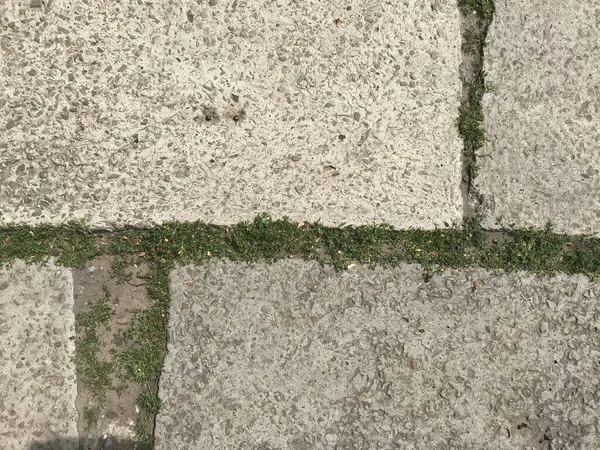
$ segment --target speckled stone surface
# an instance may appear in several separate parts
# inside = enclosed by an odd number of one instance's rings
[[[484,69],[488,75],[486,79],[492,90],[484,95],[483,107],[488,142],[478,159],[479,174],[475,181],[478,190],[483,194],[485,213],[484,226],[495,229],[513,224],[519,227],[544,227],[549,220],[557,231],[576,234],[600,231],[600,74],[598,68],[600,57],[600,2],[593,0],[496,0],[496,10],[485,48]]]
[[[67,269],[50,266],[27,266],[22,262],[16,262],[12,268],[0,270],[0,448],[7,450],[27,450],[35,448],[50,450],[77,450],[77,413],[75,407],[75,399],[77,394],[75,368],[72,359],[75,353],[73,305],[73,281],[71,273]]]
[[[313,262],[288,260],[266,266],[212,261],[208,272],[198,267],[181,267],[172,272],[168,351],[158,393],[164,402],[156,422],[157,449],[263,449],[298,450],[355,448],[366,449],[451,449],[472,450],[503,449],[600,449],[600,390],[600,286],[582,276],[539,278],[523,274],[495,275],[483,270],[451,271],[426,283],[418,266],[371,270],[361,266],[342,274]]]
[[[78,218],[98,228],[116,225],[145,225],[175,220],[229,224],[253,218],[260,212],[332,225],[387,222],[398,227],[431,227],[461,222],[462,206],[460,183],[462,145],[456,127],[461,87],[458,72],[461,59],[458,9],[454,2],[424,1],[383,2],[379,0],[284,0],[113,1],[55,0],[37,8],[29,1],[0,3],[0,148],[0,223],[59,223]]]

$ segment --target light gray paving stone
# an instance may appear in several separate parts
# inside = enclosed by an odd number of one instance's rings
[[[582,276],[539,278],[525,274],[497,275],[478,269],[446,272],[425,283],[419,266],[407,265],[394,269],[371,269],[361,266],[343,274],[313,262],[288,260],[271,265],[212,262],[208,270],[197,267],[180,267],[172,272],[168,351],[158,393],[163,403],[156,422],[157,449],[334,449],[349,448],[372,449],[591,449],[600,447],[598,423],[600,396],[600,285]]]
[[[93,226],[144,225],[176,220],[230,224],[254,218],[260,212],[331,225],[389,222],[393,226],[430,228],[463,221],[460,182],[462,145],[456,127],[461,87],[458,72],[461,59],[458,9],[453,2],[410,0],[389,3],[378,0],[233,1],[116,1],[53,0],[50,7],[31,8],[28,1],[0,6],[0,85],[0,146],[3,150],[0,162],[0,223],[34,224],[84,220]]]
[[[75,352],[73,302],[73,279],[69,270],[53,266],[27,266],[19,260],[11,269],[0,269],[0,448],[8,450],[28,450],[33,449],[62,450],[77,449],[77,416],[75,401],[77,393],[75,369],[73,359]]]
[[[597,65],[600,60],[599,28],[600,20],[600,4],[596,1],[552,0],[497,0],[495,16],[489,31],[485,50],[484,67],[492,91],[484,95],[483,105],[488,142],[478,158],[479,174],[476,180],[478,190],[484,196],[485,216],[484,227],[499,228],[514,224],[519,227],[542,227],[552,221],[557,231],[576,234],[600,232],[600,72]]]

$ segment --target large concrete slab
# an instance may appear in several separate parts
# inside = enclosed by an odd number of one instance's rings
[[[600,390],[600,285],[581,277],[536,278],[525,274],[493,275],[483,270],[451,271],[424,284],[419,266],[405,266],[391,270],[358,268],[342,274],[314,263],[288,260],[267,266],[212,262],[208,270],[186,266],[173,271],[168,351],[158,393],[164,402],[156,423],[157,449],[331,449],[350,448],[373,449],[585,449],[600,448]]]
[[[478,159],[480,170],[476,181],[479,191],[483,194],[486,211],[485,227],[498,228],[514,224],[519,227],[544,227],[550,220],[558,231],[577,234],[600,231],[600,103],[599,41],[600,7],[597,1],[553,0],[497,0],[495,16],[488,35],[484,64],[492,90],[484,96],[485,127],[489,141]]]
[[[36,448],[51,450],[74,450],[78,448],[77,417],[75,402],[77,393],[75,369],[73,359],[75,354],[73,300],[73,281],[71,273],[67,269],[50,266],[27,266],[22,262],[17,262],[11,269],[0,269],[0,448],[8,450],[25,450]]]
[[[461,144],[455,125],[461,89],[458,72],[461,63],[459,17],[455,2],[409,0],[394,3],[377,0],[235,1],[119,1],[55,0],[33,9],[29,0],[1,5],[0,121],[2,156],[0,163],[0,223],[58,223],[79,218],[96,227],[115,225],[145,225],[177,219],[229,224],[253,218],[261,212],[331,225],[387,222],[398,227],[431,227],[461,221],[462,201],[460,192]]]

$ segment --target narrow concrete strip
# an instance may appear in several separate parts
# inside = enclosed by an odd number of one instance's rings
[[[52,224],[81,219],[94,227],[150,224],[176,220],[231,224],[253,219],[260,212],[328,225],[388,223],[400,228],[442,226],[463,221],[460,187],[462,143],[456,128],[461,89],[458,71],[461,60],[459,18],[456,2],[411,0],[390,3],[377,0],[304,0],[300,2],[259,0],[177,2],[54,0],[41,9],[24,2],[5,11],[0,30],[0,83],[5,91],[0,103],[0,203],[0,223]]]
[[[495,16],[489,31],[485,53],[484,66],[491,91],[484,95],[485,126],[488,142],[478,158],[479,174],[476,180],[478,191],[483,194],[486,216],[483,225],[493,230],[513,224],[519,227],[542,227],[552,221],[557,231],[576,234],[600,232],[600,72],[597,65],[600,60],[599,32],[600,18],[600,4],[596,1],[553,0],[547,1],[515,0],[497,0]]]
[[[0,269],[0,447],[7,450],[66,450],[78,448],[77,417],[75,402],[77,393],[75,369],[73,358],[75,354],[73,300],[73,279],[69,270],[53,266],[29,266],[17,261],[11,269]]]
[[[180,448],[193,449],[250,448],[293,450],[352,448],[371,449],[488,449],[599,448],[600,390],[600,285],[581,277],[536,278],[527,274],[495,275],[483,270],[452,271],[423,283],[419,267],[408,265],[389,270],[360,267],[343,274],[314,263],[288,260],[270,266],[212,262],[208,270],[196,267],[182,267],[172,271],[168,351],[158,393],[164,402],[156,423],[157,450]]]

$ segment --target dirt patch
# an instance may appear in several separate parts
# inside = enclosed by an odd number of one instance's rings
[[[138,417],[141,411],[137,403],[143,389],[142,385],[127,378],[119,358],[122,351],[122,334],[132,326],[136,313],[150,307],[146,289],[148,268],[142,261],[132,261],[130,266],[124,268],[122,263],[115,265],[115,259],[108,256],[89,261],[82,270],[73,270],[74,284],[74,309],[77,325],[77,341],[78,395],[76,404],[79,416],[78,429],[81,449],[96,450],[107,448],[114,450],[133,449]],[[115,274],[115,267],[119,267],[119,273]],[[123,277],[123,271],[127,271],[127,277]]]

